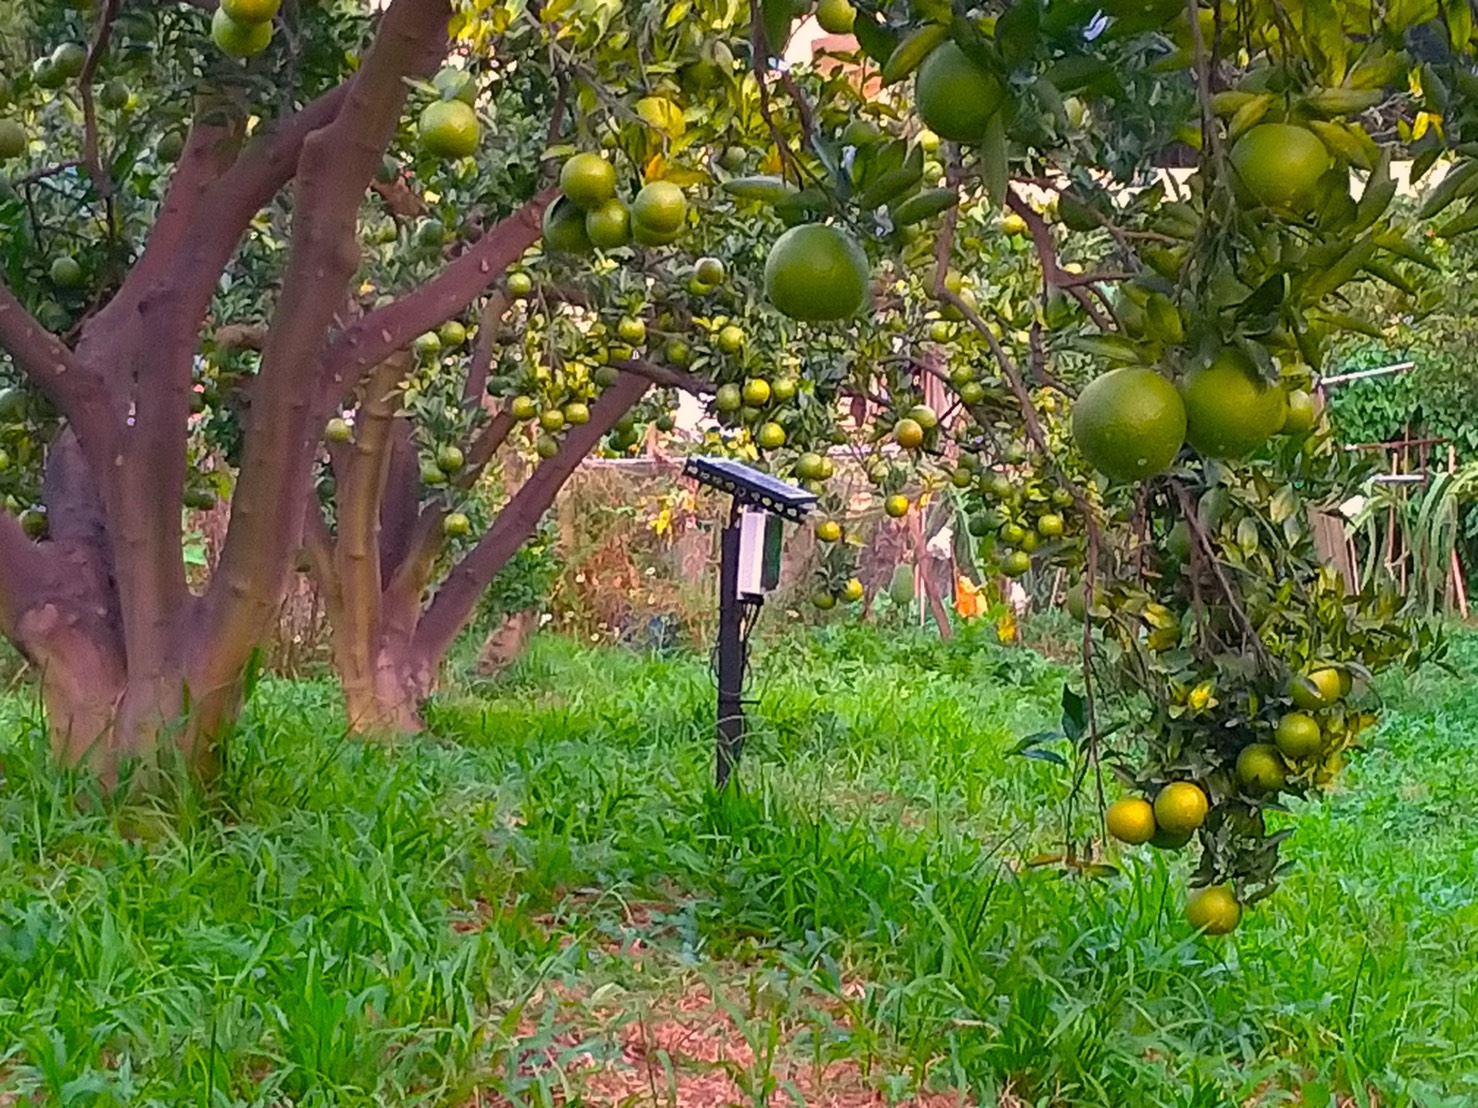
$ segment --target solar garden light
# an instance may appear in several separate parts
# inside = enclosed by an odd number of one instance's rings
[[[779,581],[784,520],[800,523],[816,504],[817,495],[732,459],[698,456],[688,458],[683,473],[705,486],[732,496],[728,521],[722,533],[717,658],[718,715],[715,773],[718,789],[726,787],[741,754],[744,737],[743,690],[748,657],[748,638],[766,594],[774,589]]]

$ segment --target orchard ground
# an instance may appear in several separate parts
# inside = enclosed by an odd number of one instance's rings
[[[764,642],[756,652],[755,717],[742,794],[721,802],[708,793],[713,688],[704,656],[644,654],[546,636],[494,683],[462,676],[433,704],[428,735],[387,747],[346,738],[331,684],[265,680],[232,744],[218,794],[118,809],[47,768],[44,737],[27,700],[3,700],[5,786],[0,796],[0,1086],[13,1102],[56,1104],[809,1104],[1458,1106],[1478,1101],[1478,967],[1471,958],[1478,845],[1473,783],[1478,637],[1456,639],[1452,675],[1431,668],[1396,688],[1372,745],[1332,797],[1291,814],[1299,846],[1282,889],[1227,940],[1200,939],[1183,923],[1184,872],[1164,855],[1125,853],[1120,875],[1090,879],[1027,863],[1060,843],[1065,770],[1008,753],[1018,738],[1052,722],[1065,671],[1039,654],[968,633],[953,642],[838,623]]]

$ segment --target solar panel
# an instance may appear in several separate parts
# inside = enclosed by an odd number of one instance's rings
[[[801,521],[817,502],[816,494],[733,459],[720,457],[694,456],[688,458],[683,473],[712,488],[730,494],[741,504],[766,510],[796,522]]]

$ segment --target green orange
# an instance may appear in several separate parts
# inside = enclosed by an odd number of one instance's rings
[[[1072,408],[1072,431],[1075,443],[1086,459],[1103,474],[1117,481],[1135,481],[1163,471],[1172,464],[1184,441],[1187,428],[1187,408],[1173,384],[1155,370],[1139,367],[1124,367],[1098,376],[1085,388]]]
[[[1210,364],[1191,371],[1181,382],[1180,391],[1185,407],[1187,440],[1203,456],[1226,459],[1238,459],[1250,454],[1281,429],[1287,414],[1286,393],[1276,385],[1271,385],[1260,376],[1250,359],[1241,351],[1228,347]]]
[[[449,159],[468,157],[476,151],[480,139],[481,125],[473,108],[460,100],[437,100],[424,109],[418,122],[418,139],[423,150],[434,157]]]
[[[865,252],[855,238],[846,232],[828,225],[809,224],[794,227],[784,233],[772,246],[765,266],[764,281],[767,298],[783,314],[802,321],[827,321],[849,317],[860,309],[867,297],[871,271]]]

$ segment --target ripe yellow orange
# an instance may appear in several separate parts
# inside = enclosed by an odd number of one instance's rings
[[[616,195],[617,177],[615,167],[601,155],[583,151],[572,156],[562,165],[559,182],[561,191],[575,205],[587,211],[596,209]]]
[[[716,337],[715,344],[721,353],[731,355],[739,353],[743,348],[746,337],[743,329],[736,325],[731,324],[721,327]],[[765,384],[765,398],[755,403],[763,404],[769,400],[769,388],[768,383],[758,382]]]
[[[467,340],[468,334],[465,326],[459,320],[447,320],[437,330],[437,334],[442,347],[448,349],[454,349],[462,345]]]
[[[901,494],[892,494],[884,500],[884,512],[891,518],[901,518],[907,515],[911,507],[909,499]]]
[[[930,130],[942,137],[960,142],[977,142],[984,138],[991,117],[1000,109],[1006,92],[997,78],[972,60],[953,42],[946,42],[931,52],[920,66],[915,79],[915,100],[919,115]]]
[[[1200,828],[1210,810],[1206,793],[1194,783],[1183,781],[1169,783],[1156,795],[1153,806],[1157,827],[1171,834],[1189,834]]]
[[[844,599],[850,603],[854,603],[863,599],[864,595],[864,588],[860,580],[854,577],[849,579],[844,586],[843,595]]]
[[[745,404],[754,407],[761,407],[769,401],[771,394],[769,382],[761,378],[752,378],[745,381],[741,395]]]
[[[1254,743],[1247,746],[1239,753],[1236,764],[1237,779],[1244,788],[1255,794],[1275,792],[1286,784],[1286,767],[1276,746],[1265,743]]]
[[[841,525],[835,520],[824,520],[816,525],[815,532],[818,539],[823,542],[835,542],[840,540],[842,533]]]
[[[420,115],[418,127],[418,137],[422,149],[435,157],[451,159],[469,156],[476,151],[480,139],[481,125],[474,110],[461,100],[440,100],[429,105]]]
[[[533,398],[526,395],[516,395],[510,403],[510,413],[515,420],[526,421],[534,419],[538,413],[538,404]]]
[[[1286,416],[1286,396],[1282,389],[1264,381],[1246,355],[1233,348],[1226,348],[1211,364],[1195,369],[1184,378],[1180,389],[1185,408],[1187,441],[1203,456],[1235,460],[1252,453],[1281,428]]]
[[[566,421],[563,411],[558,408],[547,408],[539,415],[539,422],[542,429],[552,434],[563,429]]]
[[[1127,366],[1098,376],[1085,388],[1072,409],[1072,434],[1079,449],[1094,467],[1115,481],[1133,481],[1162,471],[1172,464],[1186,436],[1187,409],[1173,384],[1152,369]]]
[[[867,296],[871,270],[865,253],[859,243],[850,234],[829,225],[811,224],[792,227],[773,244],[766,262],[764,280],[766,295],[773,305],[784,314],[800,321],[821,321],[845,318],[860,310]]]
[[[1214,885],[1196,890],[1187,897],[1186,916],[1192,927],[1209,935],[1224,935],[1233,931],[1240,921],[1242,909],[1234,893],[1226,885]]]
[[[1278,750],[1289,759],[1302,759],[1314,756],[1323,748],[1323,732],[1317,720],[1304,712],[1292,712],[1281,717],[1275,730],[1275,740]]]
[[[762,449],[770,450],[777,449],[784,445],[786,441],[786,432],[780,423],[772,421],[767,421],[761,425],[756,434],[756,441]]]
[[[628,317],[623,317],[619,322],[617,328],[617,335],[621,342],[632,347],[641,346],[645,344],[647,336],[647,329],[645,323],[641,320]]]
[[[1338,701],[1347,691],[1347,675],[1335,667],[1323,667],[1303,676],[1294,678],[1290,685],[1289,692],[1295,706],[1305,711],[1315,711],[1328,707]]]
[[[825,459],[819,454],[812,452],[805,452],[795,462],[795,475],[802,480],[818,480],[823,476]]]
[[[1319,180],[1333,163],[1328,149],[1314,133],[1305,127],[1284,123],[1267,123],[1251,128],[1233,146],[1230,157],[1234,185],[1241,197],[1258,205],[1295,214],[1307,213],[1317,198]]]
[[[893,436],[898,445],[906,449],[916,449],[921,446],[924,440],[924,429],[916,420],[909,418],[903,418],[896,423],[893,429]]]
[[[1147,800],[1137,797],[1126,797],[1115,801],[1106,811],[1106,823],[1108,831],[1114,838],[1131,845],[1139,845],[1149,842],[1155,835],[1156,825],[1153,807]]]
[[[565,423],[571,425],[582,425],[589,422],[590,412],[588,405],[581,401],[572,401],[565,404],[561,410]]]

